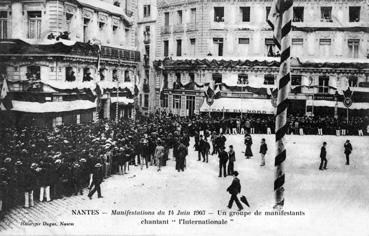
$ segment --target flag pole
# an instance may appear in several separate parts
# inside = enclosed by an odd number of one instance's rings
[[[278,79],[278,94],[277,101],[276,124],[276,132],[275,136],[276,142],[275,173],[274,187],[275,197],[275,204],[274,209],[282,210],[284,203],[284,185],[285,181],[284,162],[287,157],[284,140],[288,125],[287,124],[287,111],[289,102],[288,98],[290,87],[291,74],[290,73],[290,36],[292,25],[292,12],[293,0],[274,0],[273,3],[270,14],[277,18],[272,26],[274,34],[274,40],[280,49],[280,65]]]

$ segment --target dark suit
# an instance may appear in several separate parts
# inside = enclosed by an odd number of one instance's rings
[[[239,200],[237,196],[241,191],[241,188],[240,181],[237,177],[233,179],[232,183],[227,189],[227,190],[231,195],[231,197],[228,204],[228,208],[232,208],[233,202],[235,201],[238,208],[241,210],[243,209],[242,205]]]
[[[344,146],[345,151],[344,152],[346,156],[346,165],[349,165],[350,162],[349,157],[351,153],[353,148],[352,147],[351,143],[345,143]]]
[[[324,146],[321,148],[321,152],[320,155],[321,161],[319,169],[322,170],[324,168],[325,170],[327,165],[326,152],[326,148]]]
[[[222,169],[223,171],[223,175],[225,178],[226,176],[226,164],[228,160],[228,153],[226,151],[222,150],[221,152],[220,150],[219,157],[219,177],[221,177],[222,175]]]
[[[97,191],[98,195],[99,198],[103,196],[101,196],[101,191],[100,184],[101,184],[103,180],[103,176],[102,169],[100,168],[95,167],[95,168],[92,179],[92,186],[90,186],[91,189],[93,185],[93,188],[87,196],[91,198],[93,194]]]

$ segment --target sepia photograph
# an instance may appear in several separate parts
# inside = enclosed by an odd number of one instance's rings
[[[259,235],[264,236],[369,236],[369,0],[0,0],[0,235],[13,236],[74,235],[189,236]]]

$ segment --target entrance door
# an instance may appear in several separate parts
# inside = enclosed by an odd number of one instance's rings
[[[195,96],[187,96],[186,99],[186,104],[187,114],[188,116],[192,116],[194,115],[195,105]]]

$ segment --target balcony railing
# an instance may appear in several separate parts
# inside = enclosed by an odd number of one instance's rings
[[[180,32],[184,32],[184,25],[182,24],[177,24],[173,26],[173,32],[177,33]]]
[[[129,50],[123,49],[115,48],[104,46],[102,46],[101,49],[101,57],[103,58],[120,59],[128,61],[140,61],[140,52],[138,51]]]
[[[165,26],[161,27],[161,33],[164,34],[170,34],[171,32],[170,26],[168,25],[169,26]]]

